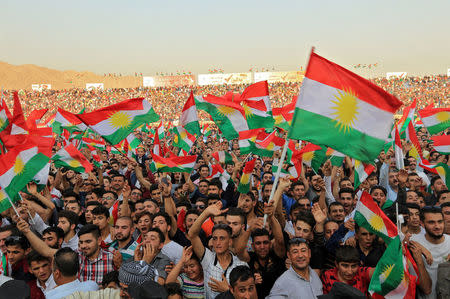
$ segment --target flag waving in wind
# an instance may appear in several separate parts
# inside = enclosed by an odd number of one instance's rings
[[[193,94],[192,90],[188,99],[183,108],[183,110],[181,116],[180,115],[179,125],[183,127],[188,132],[195,135],[201,135],[200,128],[197,113],[197,111]]]
[[[240,102],[244,109],[249,129],[253,129],[262,128],[272,129],[274,124],[274,120],[272,114],[272,110],[269,95],[268,85],[267,81],[261,81],[247,87],[244,91],[240,97],[241,102]]]
[[[371,82],[312,52],[297,102],[291,128],[288,137],[292,139],[305,140],[317,144],[328,146],[350,157],[370,163],[376,159],[383,146],[392,126],[394,113],[402,104],[399,100]]]

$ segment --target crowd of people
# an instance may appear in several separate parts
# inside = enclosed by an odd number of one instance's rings
[[[198,156],[193,171],[166,173],[152,171],[153,138],[145,131],[135,130],[133,134],[143,142],[136,149],[135,157],[129,157],[106,150],[98,151],[102,165],[87,173],[78,173],[68,168],[57,168],[51,165],[46,186],[41,188],[33,182],[28,183],[14,206],[1,213],[0,240],[0,298],[120,298],[125,299],[160,298],[370,298],[369,285],[376,267],[387,247],[386,241],[355,220],[355,208],[361,191],[367,192],[393,223],[399,223],[399,234],[405,251],[409,252],[415,264],[416,298],[449,298],[450,240],[450,196],[448,182],[430,171],[422,169],[404,145],[405,168],[397,170],[393,148],[379,153],[374,170],[356,189],[355,168],[349,156],[338,166],[327,160],[316,171],[305,163],[297,180],[281,178],[275,187],[273,167],[279,164],[279,151],[269,158],[252,154],[241,155],[238,140],[225,140],[216,130],[207,136],[198,136],[189,153]],[[89,110],[112,104],[120,100],[140,96],[151,98],[156,110],[165,120],[177,119],[184,103],[190,92],[190,88],[138,88],[98,91],[75,90],[63,91],[23,92],[21,98],[26,110],[59,105],[65,109],[77,112],[85,107]],[[376,83],[405,100],[416,98],[422,106],[432,100],[436,106],[446,106],[448,102],[447,78],[435,77],[388,81],[379,79]],[[273,106],[282,106],[290,102],[298,90],[299,84],[271,84],[270,89]],[[450,163],[449,156],[433,150],[426,128],[420,128],[417,133],[422,148],[431,164]],[[194,88],[194,93],[223,95],[227,91],[242,92],[245,86],[210,86]],[[255,159],[249,192],[238,192],[245,162]],[[161,140],[164,150],[177,151],[170,142],[173,136],[166,128],[165,137]],[[228,152],[230,159],[218,162],[213,154],[220,151]],[[220,164],[224,171],[219,177],[212,176],[214,164]],[[93,161],[92,151],[79,149],[88,160]],[[61,146],[59,142],[54,145],[53,153]],[[9,91],[3,91],[8,100]]]
[[[35,109],[49,109],[47,116],[55,112],[58,106],[76,114],[84,108],[90,111],[127,99],[135,97],[145,97],[151,100],[156,112],[160,114],[166,122],[178,119],[184,104],[192,89],[195,95],[204,95],[209,94],[221,96],[228,92],[241,93],[248,85],[240,85],[213,85],[189,87],[147,88],[140,87],[132,88],[123,88],[99,90],[74,89],[64,90],[46,90],[38,91],[24,90],[20,91],[22,100],[25,104],[26,114]],[[447,76],[426,76],[424,77],[407,77],[403,79],[392,78],[388,80],[384,78],[377,78],[370,80],[397,97],[408,106],[416,98],[420,109],[432,102],[437,107],[447,107],[450,103],[450,88]],[[280,107],[290,103],[298,94],[301,83],[273,83],[268,85],[273,107]],[[13,106],[12,91],[4,90],[3,95],[9,107]],[[204,120],[209,118],[203,115]]]

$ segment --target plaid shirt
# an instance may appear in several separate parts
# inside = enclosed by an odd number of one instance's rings
[[[102,284],[101,283],[105,274],[114,270],[113,263],[113,253],[100,249],[99,255],[96,259],[91,261],[85,256],[81,252],[79,255],[80,270],[79,271],[79,281],[86,281],[90,280],[94,281],[98,284]]]

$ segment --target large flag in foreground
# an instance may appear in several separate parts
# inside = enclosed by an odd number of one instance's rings
[[[100,135],[107,141],[114,145],[125,139],[133,130],[143,124],[158,121],[160,117],[154,110],[149,102],[143,98],[136,98],[123,101],[119,103],[95,110],[89,113],[81,114],[76,116]]]
[[[30,142],[17,146],[13,148],[5,154],[0,156],[0,186],[5,192],[11,200],[15,198],[20,190],[22,190],[33,178],[38,172],[44,168],[49,161],[49,157],[39,151],[39,147]]]
[[[315,144],[326,145],[346,155],[364,162],[373,162],[381,151],[392,126],[394,113],[402,104],[399,100],[371,82],[316,54],[312,52],[304,80],[297,100],[295,112],[288,138],[309,141]]]

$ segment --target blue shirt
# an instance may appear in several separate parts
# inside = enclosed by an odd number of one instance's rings
[[[58,286],[50,291],[46,292],[45,297],[46,295],[46,299],[59,299],[69,295],[78,291],[83,292],[93,291],[97,291],[99,288],[96,282],[92,281],[89,281],[81,282],[77,279],[69,283]]]

